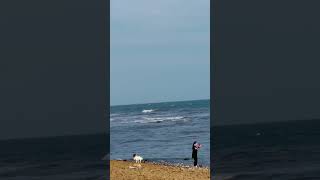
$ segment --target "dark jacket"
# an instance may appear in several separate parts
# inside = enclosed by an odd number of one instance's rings
[[[196,146],[193,146],[192,151],[192,158],[197,158],[197,154],[198,150],[194,147]]]

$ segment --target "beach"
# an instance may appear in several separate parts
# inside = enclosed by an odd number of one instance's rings
[[[161,164],[156,164],[147,162],[138,164],[132,161],[128,161],[112,160],[110,162],[110,176],[111,180],[195,180],[193,179],[202,180],[210,180],[210,168],[202,168],[186,167],[169,165]]]

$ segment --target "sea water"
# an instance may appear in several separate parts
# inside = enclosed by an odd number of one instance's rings
[[[98,180],[107,179],[109,167],[107,161],[102,160],[108,151],[107,134],[97,134],[95,135],[88,135],[68,136],[41,138],[32,138],[22,139],[4,140],[0,141],[0,180],[90,180]]]
[[[212,155],[214,160],[212,166],[217,178],[222,177],[221,179],[228,177],[231,180],[266,180],[270,179],[275,180],[293,179],[310,180],[315,180],[320,179],[320,120],[300,120],[294,121],[271,122],[267,123],[217,126],[212,129],[214,139],[213,146],[214,150]]]
[[[193,101],[169,102],[131,105],[115,106],[111,106],[110,123],[110,146],[111,144],[110,155],[110,159],[131,159],[134,153],[141,155],[146,160],[151,161],[171,163],[180,163],[188,165],[194,164],[191,158],[192,152],[192,145],[195,140],[204,146],[198,152],[199,164],[205,166],[209,166],[210,162],[210,100],[197,100]]]

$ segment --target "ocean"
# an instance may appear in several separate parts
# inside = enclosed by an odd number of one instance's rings
[[[106,139],[107,139],[107,134],[97,134],[95,135],[63,136],[59,137],[39,138],[18,139],[12,140],[4,140],[0,141],[0,180],[103,180],[108,179],[107,177],[108,163],[102,159],[106,154],[108,146]]]
[[[111,106],[110,129],[111,133],[110,138],[110,159],[132,159],[132,154],[137,153],[143,156],[146,160],[158,162],[181,163],[192,166],[191,153],[192,142],[196,140],[203,145],[199,152],[199,164],[206,166],[211,166],[216,180],[224,179],[235,180],[291,180],[320,180],[320,120],[306,120],[274,122],[254,124],[230,125],[213,126],[211,130],[212,144],[212,156],[213,162],[210,163],[210,115],[209,100],[200,100],[196,101],[174,102],[119,106]],[[0,141],[0,180],[96,180],[107,179],[108,169],[108,164],[103,158],[108,150],[108,142],[106,133],[105,134],[87,135],[21,139]]]
[[[110,159],[119,160],[126,160],[131,159],[134,153],[141,155],[146,161],[171,163],[176,164],[181,163],[185,165],[192,165],[193,161],[191,158],[192,150],[192,145],[195,140],[204,146],[198,151],[199,165],[210,166],[210,100],[198,100],[193,101],[169,102],[131,105],[115,106],[111,106],[110,123]]]
[[[212,155],[213,161],[212,168],[217,180],[228,178],[230,180],[309,180],[320,180],[320,120],[299,120],[297,121],[271,122],[267,123],[235,125],[217,126],[212,129],[213,145],[214,150]]]

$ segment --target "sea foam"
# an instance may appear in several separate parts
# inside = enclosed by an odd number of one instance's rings
[[[154,111],[153,109],[148,109],[150,110],[142,110],[142,113],[150,113]]]

